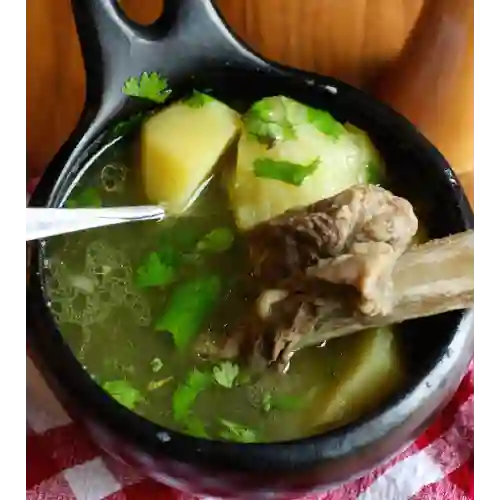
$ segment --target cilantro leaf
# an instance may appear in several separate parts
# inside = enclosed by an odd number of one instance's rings
[[[262,397],[262,401],[261,402],[263,411],[267,413],[267,412],[271,411],[272,407],[272,396],[270,392],[265,392]]]
[[[307,117],[309,122],[316,127],[316,129],[324,134],[329,136],[335,139],[339,138],[345,130],[342,124],[337,121],[333,118],[331,114],[325,111],[313,108],[307,107]]]
[[[197,242],[196,249],[199,251],[205,251],[213,253],[221,253],[229,249],[232,245],[234,241],[234,237],[233,233],[229,228],[225,227],[221,227],[213,230],[206,234],[202,239]]]
[[[189,415],[186,419],[184,423],[185,429],[187,433],[195,437],[204,438],[208,438],[210,437],[207,432],[201,420],[200,420],[192,415]]]
[[[195,368],[189,375],[186,382],[178,386],[173,395],[172,401],[174,418],[179,421],[185,420],[199,393],[209,386],[212,380],[212,374],[201,372]]]
[[[126,95],[132,97],[136,97],[149,100],[158,103],[164,103],[171,93],[172,92],[169,88],[167,79],[156,72],[146,73],[148,72],[144,72],[138,77],[131,77],[125,81],[122,88],[122,92]]]
[[[320,161],[316,160],[307,165],[303,165],[290,162],[283,160],[275,160],[268,158],[258,158],[253,162],[254,173],[257,177],[277,180],[296,186],[301,186],[305,179],[314,173],[318,167]]]
[[[210,385],[211,381],[211,377],[209,373],[202,372],[196,369],[195,369],[188,375],[187,383],[190,387],[194,388],[199,391],[204,389]]]
[[[162,368],[163,367],[163,363],[160,358],[156,357],[149,363],[152,369],[152,371],[155,373],[159,372]]]
[[[153,391],[160,388],[174,379],[173,378],[172,376],[159,380],[154,380],[149,382],[147,388],[148,391]]]
[[[230,441],[235,441],[245,443],[253,443],[257,442],[257,436],[255,432],[251,429],[245,426],[228,420],[220,419],[220,422],[225,428],[220,435],[223,439]]]
[[[158,254],[161,260],[166,266],[170,267],[177,268],[181,262],[182,256],[172,245],[166,244],[161,244],[161,248],[158,250]]]
[[[294,411],[299,409],[304,405],[304,401],[297,396],[286,394],[273,394],[267,390],[262,396],[261,404],[262,406],[262,410],[267,413],[272,410],[283,411]]]
[[[102,388],[107,392],[117,401],[128,409],[134,409],[136,405],[144,400],[140,392],[129,384],[126,380],[107,381],[103,384]]]
[[[168,285],[173,281],[175,276],[175,272],[173,268],[165,265],[160,258],[157,252],[153,252],[148,257],[145,263],[137,269],[137,274],[136,285],[142,288]]]
[[[239,373],[239,366],[229,361],[224,361],[218,365],[213,368],[213,375],[216,382],[220,385],[226,388],[231,388],[234,384]]]
[[[102,205],[102,201],[98,189],[94,187],[90,187],[82,191],[75,196],[68,199],[65,204],[65,207],[70,208],[100,208]]]
[[[174,418],[178,421],[182,421],[186,416],[189,412],[196,399],[198,392],[188,385],[180,385],[175,391],[172,398],[173,412]]]
[[[198,241],[203,235],[205,231],[199,227],[187,218],[181,218],[176,222],[175,227],[168,227],[160,236],[160,245],[162,249],[168,249],[169,255],[173,252],[180,252],[191,251]]]
[[[222,280],[218,275],[213,274],[196,277],[181,283],[172,291],[165,311],[155,325],[155,330],[170,332],[177,348],[181,350],[185,349],[199,332],[207,318],[218,302],[222,289]]]
[[[214,98],[207,94],[194,90],[192,95],[183,101],[187,106],[195,108],[200,108],[209,103],[215,100]]]
[[[253,104],[249,111],[244,115],[243,119],[244,125],[248,133],[254,136],[261,143],[271,147],[278,141],[283,140],[288,140],[296,138],[296,134],[293,124],[287,119],[287,107],[289,100],[283,97],[273,97],[271,98],[265,98]]]
[[[294,411],[299,409],[303,406],[304,402],[300,397],[294,395],[284,394],[275,394],[272,400],[272,408],[281,411]]]

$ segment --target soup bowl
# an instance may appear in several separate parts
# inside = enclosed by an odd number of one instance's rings
[[[259,444],[243,444],[195,438],[157,425],[120,405],[95,383],[78,361],[65,341],[49,309],[44,288],[44,244],[42,240],[31,246],[27,292],[27,334],[32,357],[52,389],[74,419],[82,423],[99,446],[111,455],[130,464],[163,483],[192,493],[231,498],[274,498],[329,488],[359,476],[398,452],[422,432],[453,395],[466,371],[473,354],[473,317],[471,311],[458,311],[403,323],[400,334],[410,376],[404,387],[381,407],[355,422],[322,434],[286,442]],[[365,93],[337,80],[284,67],[265,60],[246,47],[227,26],[210,0],[168,0],[160,18],[150,26],[138,26],[128,19],[113,0],[73,0],[73,7],[87,72],[87,94],[85,107],[78,125],[46,170],[30,201],[31,206],[60,207],[72,186],[105,143],[109,128],[138,110],[141,105],[130,101],[121,92],[122,83],[129,77],[147,71],[158,71],[168,76],[175,100],[193,89],[207,89],[222,100],[247,104],[265,96],[281,94],[330,112],[341,121],[348,121],[368,132],[385,160],[393,190],[415,203],[419,216],[431,237],[439,237],[473,228],[473,213],[462,188],[446,159],[410,123],[394,111]]]

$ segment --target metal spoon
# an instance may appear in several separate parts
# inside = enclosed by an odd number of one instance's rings
[[[135,206],[100,208],[26,208],[26,241],[34,240],[94,228],[136,221],[155,220],[162,220],[165,216],[164,208],[160,206],[149,205],[147,206]]]

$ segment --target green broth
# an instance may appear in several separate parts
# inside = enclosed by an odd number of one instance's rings
[[[168,324],[184,323],[199,314],[196,335],[207,330],[220,334],[231,330],[237,320],[252,304],[240,285],[249,270],[243,238],[236,229],[218,173],[184,216],[159,222],[144,222],[91,230],[50,239],[46,246],[46,284],[48,300],[60,325],[61,332],[79,360],[92,377],[119,401],[143,416],[166,427],[203,437],[251,442],[281,441],[310,435],[321,429],[323,424],[313,416],[324,411],[325,399],[352,371],[352,361],[368,338],[377,332],[369,332],[330,342],[324,347],[307,349],[296,354],[286,376],[270,371],[257,378],[250,376],[244,366],[222,365],[203,359],[190,349],[190,339],[176,340],[169,332],[158,330],[158,324],[170,303],[190,304],[178,289],[193,280],[198,280],[193,293],[203,293],[207,275],[211,286],[206,293],[218,296],[200,297],[191,307],[199,307],[199,301],[207,299],[208,313],[188,311],[165,319]],[[91,167],[71,194],[67,204],[71,206],[104,206],[142,204],[145,200],[136,180],[132,148],[119,141],[107,158],[102,157]],[[371,394],[361,408],[349,413],[349,400],[342,417],[329,423],[331,427],[348,422],[383,402],[381,395]],[[102,169],[111,164],[125,175],[107,191],[102,182]],[[399,386],[401,372],[397,372],[394,390]],[[229,241],[228,234],[234,235],[234,241]]]

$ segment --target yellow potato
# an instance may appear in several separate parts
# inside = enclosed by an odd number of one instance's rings
[[[242,134],[238,146],[237,165],[229,182],[228,188],[233,211],[239,228],[245,230],[293,208],[310,204],[332,196],[357,183],[378,183],[383,173],[383,163],[374,145],[366,133],[350,124],[341,124],[328,112],[310,107],[285,96],[274,96],[264,98],[254,103],[242,118],[243,124]]]
[[[356,134],[345,132],[338,139],[333,140],[309,123],[295,125],[296,138],[280,141],[271,148],[258,142],[252,135],[243,131],[238,146],[237,164],[229,191],[232,206],[238,227],[243,230],[247,230],[258,224],[282,213],[289,209],[310,204],[332,196],[354,184],[368,182],[368,168],[371,158],[371,150],[365,147]],[[268,159],[278,161],[285,161],[306,166],[315,162],[317,167],[313,174],[309,176],[298,186],[278,180],[255,176],[254,163],[257,159]]]
[[[197,195],[221,156],[237,134],[240,122],[238,113],[219,101],[211,99],[199,106],[191,106],[184,102],[175,103],[156,114],[143,124],[141,132],[141,173],[146,194],[151,203],[164,204],[169,213],[181,213]]]
[[[355,420],[378,406],[400,386],[403,380],[404,372],[394,333],[390,328],[380,328],[356,334],[356,339],[346,339],[357,343],[354,349],[350,349],[347,364],[338,375],[338,380],[332,383],[331,388],[318,394],[315,400],[311,406],[312,410],[307,417],[309,425],[314,429],[321,429],[339,426]]]

